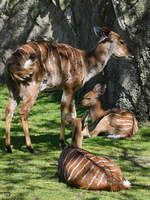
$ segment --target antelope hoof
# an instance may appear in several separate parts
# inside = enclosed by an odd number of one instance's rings
[[[8,153],[12,153],[12,150],[10,145],[5,145],[5,149],[6,148]]]
[[[28,151],[31,153],[35,153],[34,149],[30,146],[27,146]]]

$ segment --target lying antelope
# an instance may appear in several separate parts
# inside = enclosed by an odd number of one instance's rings
[[[107,137],[116,139],[119,138],[123,138],[132,137],[138,130],[138,123],[136,119],[134,114],[125,109],[120,109],[104,110],[102,106],[102,103],[100,97],[105,91],[106,87],[105,83],[104,85],[97,84],[94,88],[93,91],[91,91],[84,95],[84,97],[81,103],[82,105],[90,108],[90,112],[93,123],[94,122],[91,128],[90,127],[90,132],[91,136],[96,136],[101,133],[104,132],[108,134]]]
[[[103,70],[107,62],[111,56],[118,58],[130,58],[132,57],[123,39],[116,33],[109,30],[110,29],[97,27],[93,29],[100,38],[100,40],[94,49],[87,51],[80,50],[72,47],[66,44],[61,44],[43,40],[29,42],[19,47],[8,59],[6,65],[6,81],[10,95],[8,104],[6,110],[6,136],[5,145],[8,152],[12,152],[10,144],[10,125],[14,112],[20,101],[21,98],[23,102],[20,112],[20,115],[25,136],[27,149],[31,152],[34,152],[29,134],[28,123],[28,115],[40,91],[47,89],[53,90],[56,89],[62,89],[63,91],[61,102],[61,123],[60,140],[63,146],[65,138],[65,127],[66,115],[70,110],[72,117],[76,117],[76,111],[74,98],[74,93],[80,88],[91,78]]]
[[[107,158],[101,157],[88,152],[86,150],[82,149],[82,144],[83,136],[88,134],[88,130],[86,122],[87,118],[87,116],[82,119],[80,118],[72,118],[71,122],[72,124],[72,141],[71,145],[70,145],[64,149],[60,156],[58,163],[58,175],[60,179],[66,182],[70,185],[78,188],[85,189],[96,190],[100,190],[117,191],[125,189],[130,189],[130,182],[127,180],[125,180],[119,167],[112,161]]]

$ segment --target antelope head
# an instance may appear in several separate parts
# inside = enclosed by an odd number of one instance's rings
[[[93,90],[85,94],[82,101],[81,100],[81,105],[87,107],[91,107],[96,105],[99,101],[99,97],[103,95],[106,89],[106,84],[102,85],[100,84],[96,84]]]
[[[82,143],[83,137],[90,137],[89,133],[87,119],[88,121],[88,112],[86,112],[82,118],[71,118],[71,116],[69,115],[66,116],[66,120],[69,124],[70,122],[72,126],[72,141],[71,145],[75,146],[76,147],[82,148]]]
[[[114,57],[116,58],[127,59],[132,59],[134,58],[129,51],[127,46],[125,42],[120,36],[120,35],[112,31],[105,27],[103,28],[98,27],[94,27],[94,31],[97,36],[100,37],[100,42],[103,43],[110,43],[109,53]]]

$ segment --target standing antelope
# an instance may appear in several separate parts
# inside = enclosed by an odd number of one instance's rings
[[[89,79],[103,70],[107,62],[110,58],[112,56],[119,58],[130,58],[132,57],[128,50],[128,49],[122,38],[116,33],[109,30],[110,29],[97,27],[93,29],[100,38],[100,40],[94,49],[88,52],[74,48],[66,44],[53,43],[49,41],[31,41],[19,47],[8,59],[6,65],[6,82],[10,93],[9,102],[6,109],[6,136],[5,145],[8,152],[12,152],[10,144],[10,126],[13,114],[20,101],[21,97],[23,100],[23,104],[20,111],[20,115],[25,136],[27,149],[31,152],[34,152],[31,142],[28,127],[28,115],[40,91],[47,89],[53,90],[56,89],[62,89],[63,91],[61,102],[61,123],[60,140],[63,146],[65,138],[65,127],[66,115],[70,110],[72,117],[76,117],[76,112],[75,103],[73,98],[75,91],[82,87]]]
[[[112,138],[121,138],[132,137],[138,130],[138,123],[133,113],[132,113],[125,109],[120,109],[104,110],[102,106],[102,101],[101,103],[100,97],[105,91],[106,87],[105,83],[104,85],[97,84],[94,88],[93,91],[91,91],[84,95],[84,97],[81,103],[83,106],[90,107],[90,112],[93,123],[94,122],[91,128],[90,133],[91,136],[96,136],[101,133],[104,132],[108,134],[107,137]]]
[[[94,190],[100,190],[117,191],[125,189],[130,189],[130,182],[127,180],[125,180],[119,167],[112,161],[107,158],[101,157],[88,152],[86,150],[82,149],[82,144],[83,136],[88,134],[88,130],[86,122],[87,118],[87,117],[82,118],[84,119],[78,118],[72,118],[71,122],[72,124],[72,141],[71,145],[70,145],[64,149],[59,158],[58,165],[58,175],[60,179],[66,182],[70,185],[74,186],[78,188]]]

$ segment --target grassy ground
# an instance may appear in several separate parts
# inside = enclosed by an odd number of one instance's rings
[[[131,190],[127,191],[121,191],[117,193],[102,191],[94,191],[82,190],[70,187],[65,184],[58,181],[57,172],[57,161],[61,151],[59,144],[60,120],[60,104],[61,92],[55,92],[51,93],[45,92],[39,96],[29,116],[29,124],[32,142],[37,154],[31,154],[26,150],[24,137],[17,109],[13,119],[11,135],[13,154],[7,154],[4,148],[5,126],[5,121],[4,117],[6,104],[8,99],[8,92],[5,86],[0,85],[0,163],[0,200],[67,200],[129,200],[150,200],[150,129],[142,126],[134,138],[130,140],[116,140],[99,137],[87,139],[84,139],[83,148],[96,154],[108,157],[116,162],[122,170],[126,179],[128,179],[132,184]],[[66,140],[70,143],[69,127],[67,127],[67,133]],[[78,111],[78,115],[82,115],[83,111],[79,107]]]

